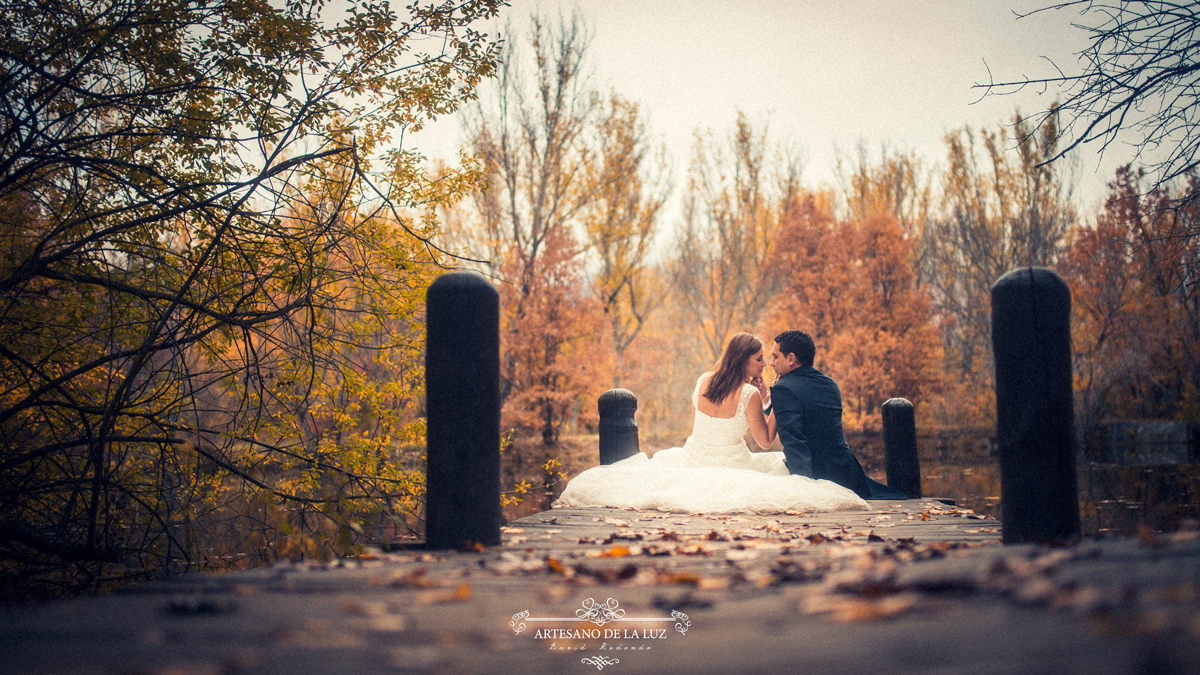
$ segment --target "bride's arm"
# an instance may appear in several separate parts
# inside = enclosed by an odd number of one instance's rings
[[[758,446],[764,450],[770,447],[776,436],[776,422],[773,414],[768,417],[763,412],[761,395],[756,391],[752,396],[748,405],[747,416],[750,430]]]

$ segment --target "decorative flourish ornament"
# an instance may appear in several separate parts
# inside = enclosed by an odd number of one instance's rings
[[[626,617],[626,610],[618,608],[619,602],[609,597],[603,605],[590,597],[583,600],[580,608],[575,611],[575,617],[531,617],[529,610],[524,610],[512,616],[510,626],[517,636],[526,629],[526,622],[589,622],[597,626],[603,626],[611,622],[621,621],[644,622],[668,622],[675,621],[674,627],[681,634],[686,634],[691,622],[687,614],[673,610],[670,617]]]
[[[582,609],[576,610],[577,617],[594,623],[598,626],[602,626],[614,620],[620,619],[625,615],[625,610],[617,608],[620,603],[611,597],[603,604],[596,603],[594,599],[588,598],[582,602]]]
[[[619,663],[619,659],[610,659],[601,655],[593,657],[580,659],[582,663],[584,663],[596,666],[598,670],[602,670],[604,666],[611,665]]]
[[[682,634],[686,634],[686,632],[690,626],[690,621],[688,615],[673,609],[671,614],[672,618],[676,619],[675,629]]]
[[[509,626],[513,628],[517,636],[526,628],[526,626],[523,620],[529,616],[530,612],[527,610],[514,614]]]

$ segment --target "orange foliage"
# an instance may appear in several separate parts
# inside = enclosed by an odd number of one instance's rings
[[[778,329],[793,328],[810,332],[818,346],[816,366],[839,381],[845,402],[848,427],[877,418],[879,404],[896,395],[916,402],[941,388],[936,366],[940,360],[939,334],[933,323],[933,309],[928,295],[917,287],[915,244],[892,215],[878,212],[860,221],[835,221],[829,210],[810,194],[803,196],[781,226],[774,268],[780,271],[783,290],[769,323]]]
[[[503,268],[504,277],[513,281],[500,285],[502,357],[501,381],[503,402],[502,415],[504,427],[541,434],[544,444],[554,444],[563,428],[573,420],[578,424],[588,424],[596,418],[595,398],[606,373],[610,349],[603,341],[605,333],[601,306],[597,299],[586,291],[578,246],[567,227],[548,228],[541,249],[533,256],[521,255],[515,246],[510,249]]]
[[[1141,174],[1126,167],[1119,169],[1104,210],[1093,227],[1079,229],[1059,268],[1073,294],[1073,342],[1078,407],[1086,438],[1107,417],[1170,418],[1200,420],[1200,401],[1196,398],[1200,382],[1200,291],[1194,279],[1196,261],[1200,259],[1200,240],[1186,225],[1195,221],[1194,205],[1177,209],[1168,189],[1155,189],[1143,195],[1140,184]]]

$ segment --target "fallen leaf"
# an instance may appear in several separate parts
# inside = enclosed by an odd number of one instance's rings
[[[697,582],[696,586],[698,590],[721,590],[729,587],[731,581],[728,577],[719,576],[717,577],[703,577]]]
[[[864,599],[834,595],[817,595],[806,598],[802,606],[804,612],[810,614],[829,613],[832,620],[843,623],[875,621],[892,618],[909,611],[915,607],[921,598],[916,593],[901,593],[876,599]]]
[[[425,591],[417,595],[416,602],[420,605],[435,604],[466,601],[470,599],[472,595],[472,590],[471,585],[465,582],[461,582],[455,589],[442,589]]]
[[[681,571],[677,572],[663,572],[658,575],[658,584],[669,585],[688,584],[698,586],[702,577],[696,573],[691,571]]]
[[[406,629],[407,622],[404,616],[400,615],[388,614],[389,615],[372,616],[369,621],[371,629],[378,632],[400,632]]]
[[[755,559],[760,555],[759,551],[752,549],[729,549],[725,555],[725,559],[729,561],[746,561]]]
[[[1014,596],[1020,603],[1032,605],[1040,605],[1049,602],[1059,589],[1058,585],[1046,577],[1034,577],[1023,584],[1017,589]]]
[[[396,587],[407,587],[428,588],[440,586],[443,583],[427,576],[428,569],[423,567],[408,572],[400,571],[394,573],[384,580],[385,585]]]
[[[653,545],[642,548],[642,555],[649,556],[667,556],[672,555],[673,551],[671,548]]]

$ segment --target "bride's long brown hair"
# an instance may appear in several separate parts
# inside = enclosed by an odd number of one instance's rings
[[[711,402],[718,405],[733,392],[740,390],[741,385],[746,382],[746,368],[749,361],[764,345],[759,339],[749,333],[739,333],[730,339],[711,378],[703,395]]]

